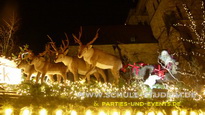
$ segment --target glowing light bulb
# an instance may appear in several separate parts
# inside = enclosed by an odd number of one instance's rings
[[[56,115],[63,115],[63,111],[61,110],[57,110],[56,113]]]
[[[180,113],[180,115],[186,115],[186,111],[184,110],[183,109]]]
[[[5,115],[11,115],[13,111],[11,108],[9,108],[5,110]]]
[[[92,115],[92,111],[91,110],[87,110],[86,113],[86,115]]]
[[[100,115],[107,115],[104,111],[100,111],[99,114]]]
[[[47,110],[45,109],[41,109],[39,113],[41,115],[47,115]]]
[[[161,112],[158,112],[157,115],[165,115]]]
[[[120,115],[119,112],[114,111],[112,115]]]
[[[77,112],[74,110],[72,110],[71,113],[71,115],[77,115]]]
[[[30,109],[24,109],[22,115],[27,115],[31,114],[29,110]]]
[[[178,115],[178,111],[177,110],[173,110],[172,113],[172,115]]]
[[[131,113],[128,109],[125,113],[125,115],[131,115]]]
[[[192,112],[191,110],[190,115],[197,115],[197,113],[193,111]]]
[[[155,113],[153,112],[149,112],[148,115],[155,115]]]
[[[137,114],[135,115],[144,115],[144,113],[142,112],[137,112]]]

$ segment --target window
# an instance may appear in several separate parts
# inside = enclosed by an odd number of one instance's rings
[[[136,37],[131,37],[130,40],[132,43],[136,42]]]

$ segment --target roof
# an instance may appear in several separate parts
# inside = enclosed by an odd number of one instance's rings
[[[95,35],[98,28],[100,28],[99,34],[99,38],[92,44],[98,45],[103,44],[111,44],[122,43],[126,44],[133,43],[157,43],[157,41],[154,37],[152,33],[151,28],[150,26],[140,25],[117,25],[113,26],[101,26],[103,27],[97,26],[83,26],[82,35],[82,36],[81,40],[83,44],[85,44],[93,39]],[[76,29],[75,35],[77,35],[78,37],[79,27],[77,31]],[[70,45],[74,45],[72,43],[72,41]]]

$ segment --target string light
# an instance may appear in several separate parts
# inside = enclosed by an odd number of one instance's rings
[[[172,113],[172,115],[178,115],[178,111],[177,110],[173,110]]]
[[[146,115],[155,115],[155,113],[154,112],[150,112]]]
[[[100,115],[107,115],[104,111],[100,111],[99,114]]]
[[[107,112],[106,112],[102,110],[99,110],[98,115],[122,115],[120,114],[125,115],[132,115],[130,114],[137,115],[162,115],[169,114],[164,111],[166,110],[161,110],[161,108],[159,112],[157,109],[155,111],[153,107],[152,110],[154,111],[145,112],[139,111],[135,112],[131,112],[128,108],[128,110],[122,112],[122,113],[118,111],[114,108],[113,109],[110,113],[110,109],[109,108]],[[201,109],[197,110],[190,110],[190,113],[189,111],[188,113],[189,109],[181,109],[178,107],[176,107],[180,110],[177,110],[175,109],[171,111],[171,114],[174,115],[188,115],[186,114],[195,115],[203,115],[205,112],[204,113]],[[21,110],[20,115],[31,115],[31,113],[34,114],[31,111],[33,108],[29,107],[30,108],[26,107],[23,107]],[[62,109],[56,109],[54,110],[55,114],[56,115],[62,115],[67,113],[65,112],[64,114]],[[13,115],[13,109],[9,108],[5,109],[5,115]],[[46,109],[44,108],[39,111],[39,115],[47,115],[48,113]],[[90,115],[95,114],[97,113],[91,113],[93,112],[89,109],[83,108],[86,110],[84,114],[86,115]],[[76,110],[68,110],[70,111],[70,115],[78,115]],[[78,110],[81,111],[83,110]],[[34,112],[35,115],[36,113]],[[67,111],[66,109],[65,111]],[[82,112],[81,114],[83,114]]]
[[[135,85],[123,85],[123,87],[121,88],[114,86],[113,86],[110,84],[104,83],[100,83],[98,87],[98,83],[94,85],[85,86],[85,84],[78,84],[73,82],[70,86],[66,86],[61,87],[57,86],[45,86],[42,88],[40,88],[40,92],[46,97],[47,96],[53,96],[68,97],[72,100],[83,100],[88,97],[85,96],[87,96],[95,94],[102,97],[106,96],[106,93],[116,94],[120,92],[123,93],[121,92],[127,93],[125,92],[135,92],[139,93],[139,99],[147,98],[151,98],[152,97],[147,97],[147,95],[143,95],[144,94],[150,94],[150,91],[146,89],[148,88],[142,83],[144,82],[139,82],[137,85],[142,88],[141,92],[137,91]],[[18,94],[23,95],[31,95],[33,90],[30,89],[31,86],[25,88],[23,84],[23,89],[19,87]],[[166,89],[167,89],[168,93],[175,93],[181,91],[174,85],[170,85],[162,84],[167,86],[163,88]],[[167,99],[171,101],[174,101],[176,97],[168,97]],[[183,87],[183,91],[187,90],[188,92],[188,89],[184,88]],[[48,95],[46,91],[49,91],[49,95]],[[74,91],[70,89],[75,89]],[[122,98],[123,98],[123,96],[119,97]],[[101,86],[102,84],[103,86],[102,88]],[[37,86],[36,88],[38,88]],[[131,94],[133,93],[129,93]],[[142,95],[140,95],[141,93]],[[110,88],[111,87],[113,88]],[[46,89],[47,88],[49,89]]]
[[[13,111],[13,109],[12,108],[8,108],[6,109],[5,110],[5,115],[12,115]]]
[[[161,112],[158,112],[157,115],[165,115]]]
[[[192,111],[191,110],[190,115],[196,115],[198,114],[194,111]]]
[[[74,110],[72,110],[71,113],[71,115],[77,115],[77,112]]]
[[[182,110],[180,113],[180,115],[186,115],[186,110]]]
[[[120,115],[120,113],[116,111],[115,111],[111,114],[114,115]]]
[[[135,115],[144,115],[144,113],[142,112],[137,112],[137,114]]]
[[[86,115],[92,115],[92,111],[91,110],[87,110],[86,113]]]
[[[63,111],[61,110],[57,110],[56,113],[56,115],[63,115]]]
[[[125,115],[131,115],[131,111],[127,110],[126,109]]]
[[[194,17],[191,12],[188,8],[186,4],[182,4],[183,7],[187,15],[188,19],[190,23],[189,24],[185,24],[177,23],[172,26],[183,26],[188,28],[193,32],[196,37],[195,38],[197,39],[188,39],[180,37],[177,37],[177,39],[183,41],[183,42],[187,42],[193,44],[198,48],[201,50],[205,50],[205,31],[204,33],[205,27],[205,16],[204,5],[204,1],[201,1],[201,6],[202,14],[203,14],[202,16],[203,20],[201,24],[202,26],[201,32],[198,32],[197,30],[197,26],[199,25],[197,25],[195,20]],[[205,57],[205,54],[199,53],[201,52],[196,52],[192,51],[191,54],[194,56]],[[186,53],[185,55],[187,55]]]
[[[22,115],[31,115],[32,113],[30,109],[26,107],[25,106],[22,110],[22,112],[23,110]]]
[[[47,110],[45,109],[41,109],[39,112],[40,115],[47,115]]]

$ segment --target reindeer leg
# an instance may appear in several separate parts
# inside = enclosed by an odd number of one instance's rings
[[[107,79],[105,74],[103,70],[101,69],[97,69],[98,73],[100,73],[100,74],[103,78],[104,82],[107,82]]]
[[[120,75],[119,74],[119,70],[113,68],[112,70],[111,68],[111,71],[113,75],[115,80],[114,83],[118,84],[119,82]]]
[[[30,78],[32,74],[30,71],[26,78],[26,81],[30,81]]]
[[[63,82],[66,83],[67,79],[67,73],[63,73],[62,76],[63,78]]]
[[[94,72],[96,73],[93,73],[95,77],[98,82],[100,81],[100,77],[98,72]]]
[[[73,73],[74,77],[74,81],[78,81],[78,72],[76,71],[71,72]]]
[[[86,72],[85,76],[89,83],[90,81],[90,76],[93,71],[95,71],[94,68],[95,70],[95,66],[93,66]]]
[[[38,72],[36,78],[36,83],[38,83],[40,74],[42,73]]]
[[[74,81],[78,81],[79,79],[78,73],[78,69],[76,64],[72,63],[71,66],[71,70],[69,71],[73,74],[74,78]]]
[[[50,75],[48,75],[50,81],[51,81],[52,84],[54,81],[53,75],[48,74]]]
[[[46,74],[47,73],[43,73],[41,77],[41,85],[44,81],[44,78]]]
[[[90,74],[88,74],[84,77],[87,79],[88,84],[90,84]]]
[[[57,79],[58,83],[61,83],[61,75],[57,74]]]

